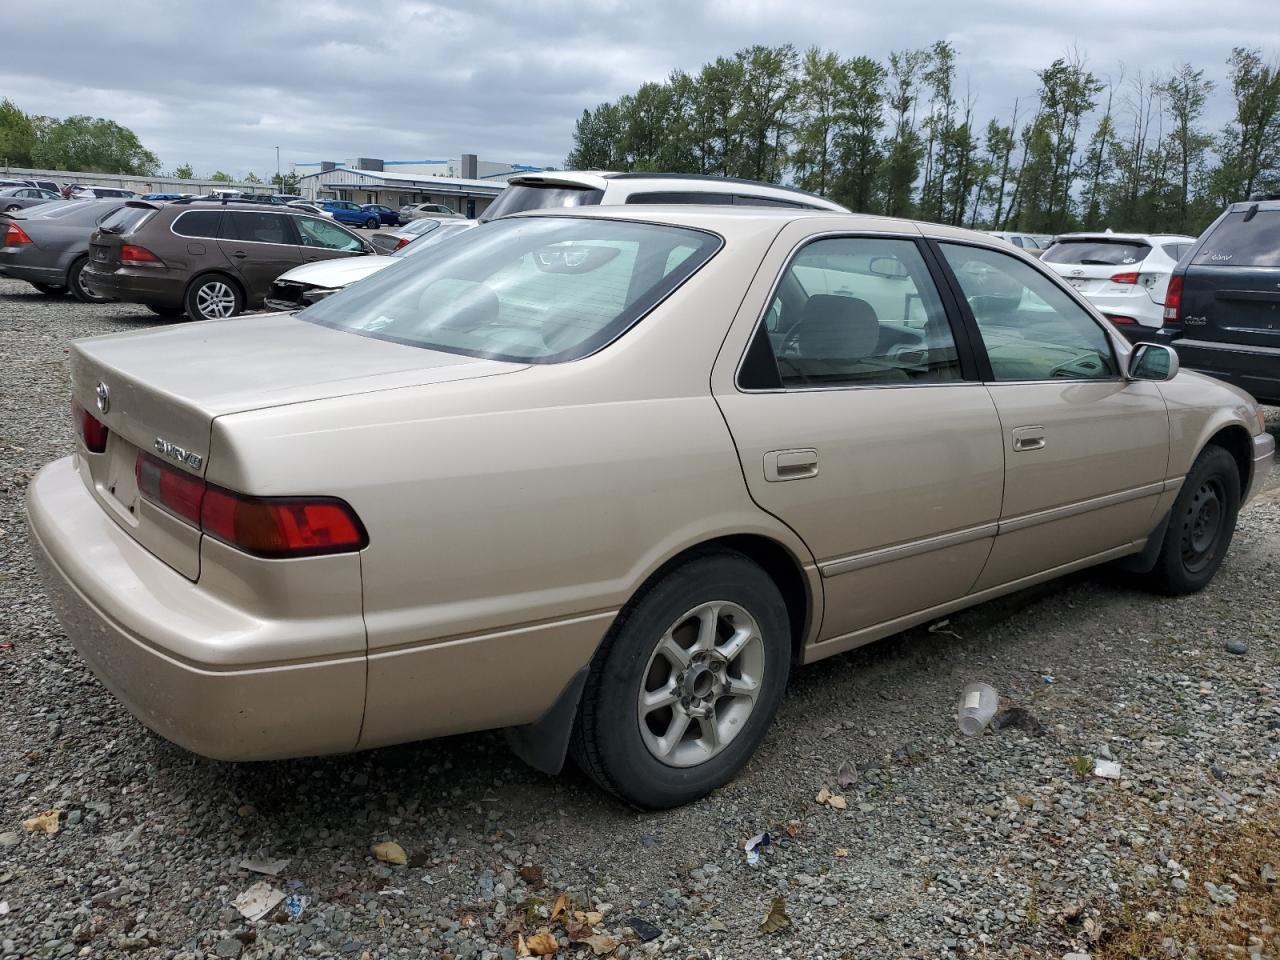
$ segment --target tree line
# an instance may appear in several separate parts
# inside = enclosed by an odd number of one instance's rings
[[[78,115],[62,119],[27,114],[7,98],[0,102],[0,158],[10,166],[147,176],[154,175],[159,171],[159,161],[155,154],[145,148],[133,131],[111,120]]]
[[[1047,233],[1106,228],[1198,234],[1225,204],[1280,185],[1280,65],[1257,49],[1235,48],[1227,59],[1228,79],[1224,89],[1189,63],[1167,70],[1103,78],[1088,68],[1075,50],[1036,72],[1039,86],[1033,98],[1015,101],[1005,116],[980,116],[975,97],[957,76],[957,50],[942,40],[929,47],[891,52],[885,61],[812,48],[802,53],[791,45],[753,46],[704,65],[696,74],[677,70],[663,82],[647,82],[633,93],[584,111],[575,126],[567,168],[696,173],[790,183],[860,211],[981,228]],[[1231,98],[1232,118],[1220,131],[1206,129],[1206,109],[1215,95]]]

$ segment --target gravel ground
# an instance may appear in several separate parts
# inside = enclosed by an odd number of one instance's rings
[[[511,757],[497,734],[474,735],[334,758],[248,765],[205,762],[146,732],[90,676],[53,619],[29,560],[20,498],[39,466],[71,449],[64,344],[73,337],[154,326],[156,318],[133,307],[44,299],[24,284],[0,280],[0,654],[5,686],[0,716],[0,955],[7,957],[446,957],[494,960],[553,946],[536,933],[548,926],[562,957],[613,957],[798,958],[997,956],[1056,957],[1097,948],[1129,904],[1161,893],[1175,911],[1197,866],[1181,859],[1280,797],[1280,484],[1243,514],[1230,556],[1210,590],[1173,601],[1135,591],[1104,570],[1042,586],[798,672],[771,736],[740,778],[700,803],[662,814],[638,814],[605,797],[571,769],[557,779],[536,774]],[[958,735],[953,715],[960,690],[970,680],[986,680],[1035,719],[969,740]],[[230,904],[260,880],[308,901],[295,921],[281,908],[250,924]],[[759,928],[776,896],[784,898],[790,925],[769,935]],[[408,854],[406,867],[377,862],[370,847],[393,840]],[[57,834],[26,831],[22,821],[51,809],[61,811]],[[745,862],[743,841],[766,829],[773,838],[755,867]],[[277,877],[261,876],[239,866],[248,857],[286,860]],[[1118,781],[1093,776],[1095,759],[1119,762]],[[823,785],[847,801],[843,811],[814,801]],[[1231,639],[1247,644],[1244,656],[1224,651]],[[1231,891],[1214,887],[1224,910]]]

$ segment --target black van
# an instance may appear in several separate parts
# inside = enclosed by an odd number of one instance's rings
[[[1280,192],[1233,204],[1204,232],[1174,270],[1165,299],[1163,336],[1177,338],[1173,343],[1182,366],[1225,380],[1251,393],[1260,403],[1280,405]]]

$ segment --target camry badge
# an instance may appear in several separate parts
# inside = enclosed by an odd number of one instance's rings
[[[197,470],[201,468],[203,461],[202,456],[161,438],[156,438],[153,444],[154,449],[163,456]]]
[[[96,406],[98,411],[105,414],[108,410],[110,405],[110,392],[108,387],[105,383],[100,381],[97,385],[95,390],[96,398]]]

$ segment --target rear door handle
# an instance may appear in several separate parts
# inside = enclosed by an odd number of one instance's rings
[[[818,475],[818,450],[809,448],[769,451],[764,456],[764,474],[766,481],[777,482],[808,478]]]
[[[1015,428],[1012,432],[1014,452],[1025,452],[1043,449],[1046,445],[1046,432],[1043,426],[1036,425]]]
[[[242,251],[237,251],[232,254],[232,256],[238,259],[242,259],[247,258],[248,254]]]

